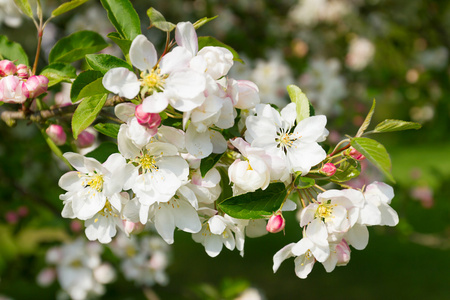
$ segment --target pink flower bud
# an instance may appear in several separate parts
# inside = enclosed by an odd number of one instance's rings
[[[270,217],[268,222],[266,228],[267,231],[273,233],[277,233],[284,229],[285,225],[285,220],[282,215],[281,213],[276,213]]]
[[[78,147],[82,148],[86,148],[91,146],[94,144],[96,137],[94,134],[86,130],[84,130],[79,134],[77,139],[76,142]]]
[[[47,287],[51,285],[56,278],[56,270],[52,268],[46,268],[39,272],[39,273],[36,279],[39,286],[43,287]]]
[[[8,211],[5,215],[6,222],[10,224],[16,224],[18,222],[19,218],[16,212],[12,211]]]
[[[4,101],[6,103],[17,103],[21,104],[21,103],[25,102],[29,95],[28,90],[24,82],[16,76],[10,75],[5,77],[0,80],[0,101]]]
[[[158,113],[148,113],[144,111],[143,110],[142,104],[136,106],[135,111],[135,115],[140,125],[147,127],[149,129],[155,130],[155,134],[157,129],[161,122],[161,119]]]
[[[17,211],[18,216],[23,217],[27,216],[29,212],[28,207],[26,206],[20,206]]]
[[[347,265],[350,260],[350,253],[351,251],[349,246],[345,240],[343,239],[336,247],[335,249],[337,257],[337,266],[343,266]]]
[[[72,220],[70,224],[70,228],[74,233],[78,233],[82,230],[83,226],[81,222],[78,220]]]
[[[27,66],[23,64],[19,64],[17,67],[17,71],[16,72],[17,76],[23,79],[28,79],[30,75],[30,70]]]
[[[351,148],[350,151],[347,152],[349,156],[358,161],[364,160],[365,158],[365,156],[363,155],[355,149],[353,148]]]
[[[123,224],[124,230],[127,236],[128,236],[131,234],[139,234],[144,229],[145,225],[141,224],[143,223],[137,222],[136,223],[126,220],[122,220]]]
[[[327,176],[333,176],[335,173],[337,168],[336,167],[333,163],[327,163],[322,167],[323,168],[319,171],[323,174]]]
[[[17,68],[14,63],[8,60],[1,60],[0,63],[0,76],[4,76],[13,75],[16,73],[17,69]]]
[[[260,103],[259,90],[256,84],[251,81],[245,80],[237,80],[238,84],[238,100],[236,104],[235,105],[236,108],[245,109],[249,109],[253,108],[258,104]]]
[[[42,75],[35,75],[30,77],[29,77],[27,81],[26,80],[26,85],[29,92],[29,98],[34,98],[46,92],[48,87],[49,79],[46,77]]]
[[[46,132],[47,134],[54,143],[59,146],[63,145],[66,141],[66,135],[62,127],[59,125],[51,124],[46,130]]]

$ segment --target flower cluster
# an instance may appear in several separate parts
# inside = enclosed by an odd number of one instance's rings
[[[0,101],[7,103],[17,103],[22,104],[29,98],[35,98],[47,91],[49,81],[48,78],[42,75],[30,75],[31,73],[28,67],[23,64],[15,65],[14,62],[7,60],[2,60],[0,63]]]

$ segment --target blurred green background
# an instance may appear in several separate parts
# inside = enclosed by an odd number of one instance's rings
[[[375,98],[377,105],[372,126],[388,118],[419,122],[424,126],[417,131],[384,134],[372,137],[384,144],[391,156],[394,179],[395,197],[391,205],[400,215],[400,224],[394,228],[371,228],[369,245],[364,251],[352,251],[352,258],[348,266],[338,268],[328,275],[318,263],[306,280],[295,277],[293,259],[286,260],[275,275],[272,271],[272,255],[286,244],[300,240],[301,232],[293,214],[287,214],[286,234],[267,235],[257,239],[246,238],[244,258],[225,249],[216,259],[207,256],[202,246],[193,242],[190,235],[182,232],[176,233],[171,263],[167,270],[170,280],[167,286],[155,286],[150,289],[161,299],[232,299],[249,286],[257,288],[268,299],[410,299],[450,299],[450,158],[450,141],[447,136],[450,129],[450,70],[448,62],[450,47],[450,2],[417,0],[348,0],[214,1],[208,0],[174,1],[131,1],[141,17],[143,32],[163,51],[164,35],[155,29],[145,30],[149,23],[145,10],[155,6],[170,22],[194,21],[205,16],[218,18],[200,29],[198,35],[210,35],[233,47],[245,61],[245,65],[235,64],[232,73],[238,79],[250,79],[258,84],[265,101],[272,101],[280,106],[288,100],[285,90],[286,84],[296,84],[304,91],[316,107],[316,112],[327,114],[330,144],[336,143],[345,134],[355,134]],[[0,121],[0,295],[14,299],[53,299],[59,287],[56,283],[45,289],[37,285],[36,276],[45,265],[45,253],[48,248],[77,235],[70,228],[70,221],[59,216],[62,206],[58,196],[62,191],[57,184],[59,177],[65,172],[61,163],[52,155],[35,125],[22,122],[12,129]],[[113,30],[98,2],[91,0],[64,17],[56,18],[44,35],[44,51],[39,66],[45,66],[47,52],[59,38],[81,29],[96,30],[105,35]],[[6,8],[0,4],[0,33],[21,44],[32,58],[36,44],[35,31],[31,21],[23,19],[18,27],[8,25],[5,15]],[[146,299],[143,289],[119,276],[118,280],[108,286],[104,299]],[[360,185],[384,178],[368,164],[365,176],[355,184]],[[28,208],[28,215],[11,224],[6,217],[7,212],[16,211],[24,205]],[[63,1],[42,1],[48,12]],[[107,249],[103,255],[117,265],[117,261]]]

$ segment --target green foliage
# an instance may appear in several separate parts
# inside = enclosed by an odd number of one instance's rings
[[[422,127],[421,124],[413,122],[409,122],[400,120],[387,119],[377,125],[373,131],[370,133],[390,132],[396,131],[400,131],[414,129],[419,129]]]
[[[213,168],[223,155],[223,152],[222,154],[218,154],[212,153],[212,154],[205,158],[201,160],[200,166],[201,176],[204,177],[208,172],[210,170]]]
[[[209,22],[217,18],[219,16],[215,16],[211,18],[205,17],[198,20],[193,24],[194,28],[197,29]]]
[[[29,62],[28,63],[28,58],[24,50],[20,44],[14,42],[9,40],[6,36],[2,35],[0,35],[0,54],[4,59],[8,59],[12,61],[16,61],[16,63],[20,64],[24,64],[28,66]]]
[[[131,65],[130,65],[126,62],[114,56],[107,54],[90,54],[86,55],[86,60],[89,66],[94,70],[102,72],[104,74],[111,69],[121,67],[126,68],[131,71],[133,71],[133,69]]]
[[[351,139],[351,145],[358,151],[362,154],[378,168],[387,178],[393,182],[395,181],[391,173],[391,160],[384,146],[378,142],[372,139],[366,138],[359,137]]]
[[[30,4],[28,0],[14,0],[14,1],[17,6],[24,14],[32,19],[33,19],[33,12],[31,8]]]
[[[221,210],[232,217],[240,219],[258,219],[265,218],[271,215],[275,212],[279,210],[285,199],[287,191],[283,183],[271,183],[265,190],[258,189],[257,191],[235,196],[224,200],[218,205]]]
[[[128,39],[124,38],[121,37],[119,33],[115,32],[114,32],[107,34],[107,37],[111,39],[113,42],[117,44],[122,51],[128,62],[129,60],[129,50],[131,46],[132,41]]]
[[[92,31],[80,31],[63,38],[59,40],[51,50],[49,56],[49,62],[52,63],[58,62],[67,63],[71,63],[78,60],[83,58],[87,54],[95,53],[109,46],[108,45],[100,34]]]
[[[119,124],[111,123],[99,123],[95,125],[94,124],[94,129],[95,129],[99,132],[107,136],[117,139],[118,131],[119,133],[120,126]]]
[[[376,104],[376,100],[374,98],[372,106],[362,125],[360,127],[357,133],[356,137],[361,137],[364,132],[370,124],[375,108]]]
[[[297,174],[297,175],[294,182],[294,186],[298,189],[304,189],[312,187],[315,185],[315,180],[312,178],[307,177],[303,177],[301,176],[301,172],[297,172],[300,174]]]
[[[207,46],[213,46],[222,47],[228,49],[233,55],[233,60],[236,61],[243,63],[242,59],[240,59],[239,55],[233,48],[228,45],[225,44],[210,36],[204,36],[202,37],[198,37],[198,48],[199,50]]]
[[[176,25],[170,22],[168,22],[160,12],[153,8],[150,8],[147,10],[147,14],[150,20],[150,25],[151,27],[155,27],[165,32],[170,32],[176,28]]]
[[[100,162],[102,163],[105,162],[110,155],[118,152],[118,148],[117,144],[110,142],[105,142],[100,144],[100,146],[85,155],[86,157],[90,157],[94,158]]]
[[[80,133],[94,122],[97,116],[100,112],[107,99],[107,94],[98,94],[84,98],[82,102],[78,106],[73,115],[72,122],[72,129],[74,138],[76,139]]]
[[[73,1],[66,2],[62,4],[54,10],[52,12],[51,16],[54,17],[58,16],[62,14],[71,10],[72,10],[88,1],[89,0],[71,0]]]
[[[296,109],[297,115],[296,120],[298,124],[301,120],[302,120],[309,117],[310,115],[310,103],[308,99],[304,93],[302,92],[300,88],[294,85],[288,85],[287,88],[288,93],[290,98],[293,103],[296,103]]]
[[[103,74],[99,71],[87,70],[87,71],[80,73],[73,83],[72,85],[70,97],[72,102],[76,102],[78,98],[78,96],[82,89],[88,85],[90,83],[98,79],[103,77]]]
[[[356,161],[352,159],[348,159],[340,164],[339,168],[336,169],[336,173],[329,179],[334,182],[341,183],[348,181],[357,177],[360,175],[361,169],[360,164]]]
[[[80,100],[84,98],[96,95],[102,95],[106,94],[106,96],[109,92],[109,91],[105,89],[102,83],[103,78],[99,78],[88,84],[81,90],[76,99],[76,101]]]
[[[77,78],[76,77],[76,70],[73,66],[69,64],[59,63],[54,63],[47,66],[41,71],[40,75],[42,75],[46,76],[49,80],[48,88],[49,87],[50,87],[61,82],[67,82],[72,83],[71,79]]]
[[[139,17],[137,13],[133,7],[130,1],[126,0],[101,0],[102,5],[106,9],[108,18],[122,39],[133,40],[137,35],[141,34],[140,22]]]

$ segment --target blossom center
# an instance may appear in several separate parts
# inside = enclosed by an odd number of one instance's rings
[[[293,134],[285,133],[281,133],[277,139],[276,140],[281,147],[284,148],[289,148],[293,146],[293,144],[297,139],[298,138],[292,135]]]
[[[315,217],[318,218],[325,220],[331,217],[332,217],[333,211],[333,207],[337,205],[335,205],[328,203],[321,203],[318,207],[315,214]]]
[[[168,76],[164,74],[162,75],[160,70],[161,69],[157,68],[151,70],[150,73],[146,73],[146,72],[141,74],[142,80],[142,85],[143,85],[147,88],[149,92],[158,91],[162,91],[164,87],[166,77]]]
[[[107,199],[105,205],[98,213],[101,215],[108,218],[110,216],[114,217],[118,217],[118,215],[114,212],[110,202]],[[95,219],[95,222],[99,221],[97,220],[99,219]]]
[[[138,162],[141,167],[145,172],[148,171],[153,171],[158,170],[158,168],[156,164],[156,162],[153,156],[151,156],[148,154],[143,154],[138,160]]]
[[[104,178],[103,180],[103,175],[98,174],[94,173],[94,175],[87,175],[85,179],[82,184],[86,187],[88,186],[95,190],[99,192],[101,192],[103,188]]]

